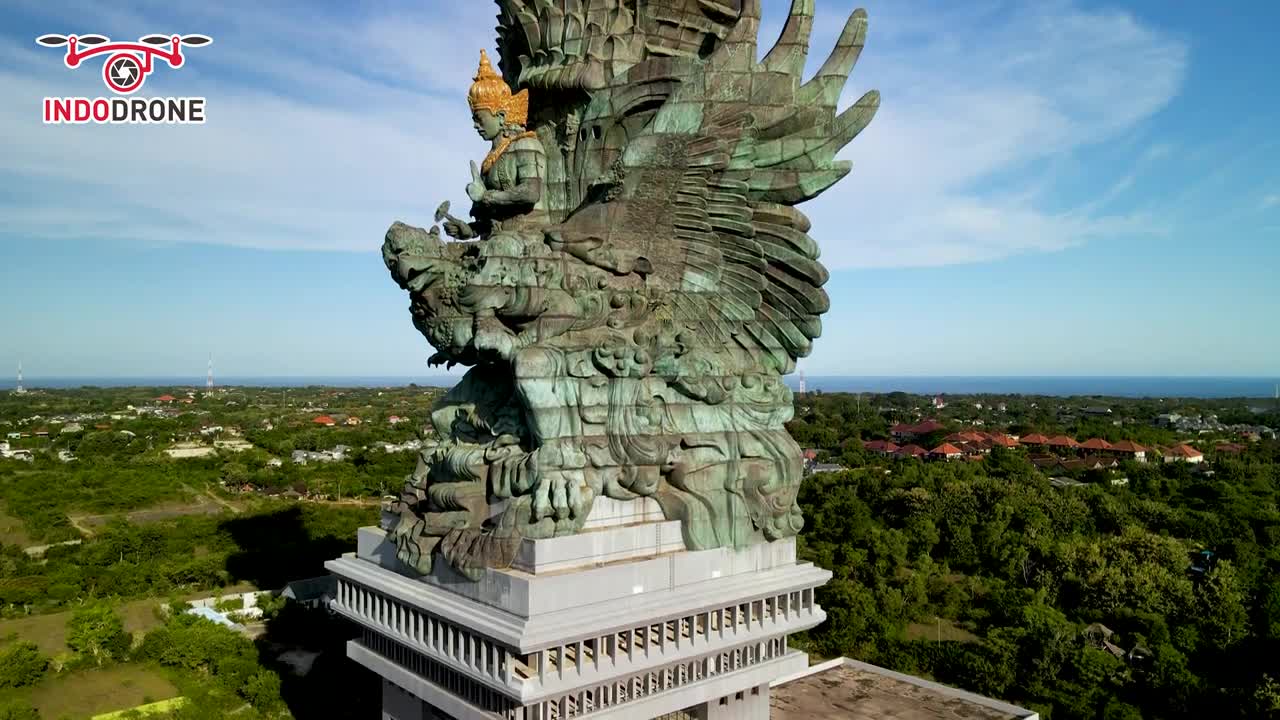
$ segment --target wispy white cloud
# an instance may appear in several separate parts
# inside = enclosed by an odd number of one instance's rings
[[[1128,14],[1116,11],[1084,11],[1065,2],[991,5],[941,18],[903,4],[869,5],[870,25],[867,48],[850,82],[850,97],[872,86],[883,94],[881,114],[842,154],[855,162],[852,176],[815,201],[809,209],[826,262],[835,267],[931,265],[992,260],[1019,253],[1053,251],[1086,242],[1164,231],[1148,214],[1108,214],[1106,203],[1132,187],[1141,176],[1134,170],[1096,177],[1097,192],[1065,208],[1054,194],[1053,163],[1080,150],[1115,137],[1146,120],[1168,104],[1180,89],[1188,59],[1185,45],[1144,26]],[[1147,163],[1168,150],[1148,151]]]
[[[443,12],[435,19],[456,29],[430,52],[462,75],[438,92],[436,80],[372,59],[387,53],[372,25],[395,20],[388,16],[351,29],[308,23],[243,7],[222,21],[184,21],[215,37],[214,45],[193,53],[181,71],[159,71],[147,81],[156,94],[200,94],[208,97],[208,123],[203,126],[45,126],[39,122],[40,99],[46,95],[102,94],[95,67],[68,71],[55,51],[12,43],[2,46],[14,70],[0,70],[0,89],[15,100],[0,107],[0,123],[14,150],[1,161],[6,174],[28,178],[43,189],[37,197],[5,209],[12,233],[28,238],[95,237],[177,242],[187,241],[271,248],[370,250],[381,244],[381,234],[394,218],[423,221],[442,199],[459,194],[467,179],[467,161],[484,150],[473,132],[463,98],[478,50],[492,40],[484,25]],[[124,35],[175,23],[129,16],[103,18],[103,32]],[[387,78],[372,77],[365,69],[376,65]],[[407,30],[422,19],[408,18],[399,26]]]
[[[1280,206],[1280,193],[1273,193],[1264,196],[1259,203],[1259,210],[1268,210]]]
[[[38,121],[40,99],[46,95],[98,94],[101,86],[95,68],[65,69],[54,51],[37,48],[29,37],[0,39],[0,128],[12,149],[0,161],[0,171],[36,192],[1,209],[13,235],[25,238],[105,237],[164,242],[190,241],[272,248],[370,250],[392,219],[425,222],[440,199],[461,200],[469,160],[483,153],[462,101],[479,48],[493,45],[494,11],[489,2],[418,3],[410,7],[360,6],[361,15],[315,21],[315,9],[219,3],[174,9],[171,4],[144,3],[125,13],[97,4],[28,5],[33,12],[59,13],[78,28],[127,36],[178,25],[216,38],[180,71],[161,70],[147,83],[156,94],[203,94],[209,98],[209,123],[202,127],[45,127]],[[1129,190],[1140,173],[1100,179],[1098,195],[1071,207],[1052,202],[1051,162],[1133,128],[1163,108],[1181,87],[1187,59],[1186,46],[1117,11],[1081,10],[1068,3],[987,3],[944,12],[908,3],[868,3],[872,33],[845,102],[874,86],[885,98],[879,117],[843,154],[856,165],[851,177],[808,206],[826,262],[834,268],[946,264],[979,261],[1161,230],[1148,214],[1107,214],[1104,200]],[[820,3],[814,62],[820,62],[852,4]],[[771,3],[768,10],[774,22],[786,3]]]

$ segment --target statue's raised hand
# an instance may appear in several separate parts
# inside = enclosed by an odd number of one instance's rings
[[[466,191],[470,199],[474,202],[480,202],[484,195],[487,189],[479,169],[473,160],[470,165],[472,176],[472,182],[468,184]]]
[[[451,218],[443,223],[445,232],[450,238],[457,239],[466,240],[474,238],[476,234],[469,224],[455,218]]]

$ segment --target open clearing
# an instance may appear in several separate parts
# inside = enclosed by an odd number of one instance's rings
[[[52,657],[68,652],[66,645],[66,625],[73,611],[58,612],[13,619],[0,620],[0,644],[12,636],[14,641],[26,641],[35,643],[45,655]],[[161,625],[157,612],[163,600],[155,598],[130,601],[117,607],[117,612],[121,617],[126,630],[138,636]],[[229,587],[186,593],[181,597],[185,600],[228,595],[254,591],[259,589],[250,584],[243,583]]]
[[[15,640],[35,643],[44,655],[53,656],[68,652],[66,645],[66,626],[72,612],[66,611],[52,614],[35,615],[16,619],[0,620],[0,638],[6,638],[13,634]],[[126,630],[132,633],[139,634],[159,626],[161,622],[155,615],[161,601],[153,599],[145,599],[126,603],[118,609]]]
[[[30,690],[29,699],[43,718],[87,718],[101,713],[130,708],[147,703],[170,699],[178,695],[178,690],[170,681],[150,668],[136,665],[123,665],[89,670],[52,676]]]
[[[87,528],[91,531],[103,528],[115,519],[122,519],[134,524],[144,524],[163,521],[189,515],[215,515],[226,511],[226,507],[203,495],[197,495],[193,501],[179,503],[171,502],[126,513],[115,513],[96,515],[69,515],[69,520],[78,528]]]
[[[907,626],[905,632],[905,639],[910,640],[969,642],[981,642],[980,637],[946,619],[942,619],[940,623],[934,622],[913,623]]]

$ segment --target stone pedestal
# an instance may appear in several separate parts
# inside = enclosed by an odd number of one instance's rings
[[[795,560],[795,540],[757,543],[740,549],[686,551],[678,522],[666,522],[648,502],[621,503],[599,500],[585,532],[569,537],[524,542],[511,569],[488,571],[477,583],[461,577],[440,561],[431,576],[415,576],[400,565],[380,528],[361,528],[357,552],[326,563],[339,582],[333,608],[363,627],[362,638],[348,643],[348,656],[384,678],[383,720],[471,719],[544,720],[595,718],[648,720],[666,715],[712,720],[768,718],[770,681],[808,667],[806,654],[787,647],[787,635],[818,625],[826,616],[814,601],[813,590],[829,581],[830,572]]]

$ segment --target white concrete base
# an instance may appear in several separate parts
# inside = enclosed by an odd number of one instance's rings
[[[703,551],[684,551],[678,522],[665,522],[611,528],[577,536],[525,542],[520,551],[524,567],[538,569],[537,573],[515,567],[505,570],[487,570],[479,581],[470,581],[442,562],[437,562],[430,576],[417,576],[396,559],[394,547],[380,528],[368,527],[358,530],[357,558],[417,581],[516,615],[526,617],[624,599],[674,587],[755,574],[796,564],[795,538],[753,544],[743,548],[721,548]],[[614,562],[589,562],[593,548],[609,555]]]
[[[629,501],[621,501],[602,496],[592,500],[592,509],[583,527],[583,532],[612,527],[641,523],[664,522],[666,519],[656,499],[649,497],[644,497]]]
[[[648,720],[679,711],[686,711],[698,720],[767,720],[769,716],[769,679],[776,676],[801,673],[809,660],[804,653],[793,651],[788,655],[734,675],[704,681],[673,691],[638,700],[617,707],[571,716],[592,720]],[[353,641],[348,645],[349,657],[384,678],[383,703],[383,720],[492,720],[502,716],[460,700],[447,691],[409,672]],[[551,716],[532,708],[524,717],[530,720],[550,720]]]
[[[366,629],[361,639],[350,642],[347,655],[385,679],[383,720],[432,720],[437,714],[458,719],[563,720],[574,718],[645,720],[681,710],[706,720],[767,720],[770,681],[807,668],[807,656],[787,647],[786,637],[819,624],[827,617],[814,600],[813,590],[830,580],[830,572],[797,561],[794,539],[696,552],[685,550],[679,521],[626,522],[651,515],[652,507],[604,507],[593,530],[569,537],[524,542],[512,569],[487,571],[478,582],[462,578],[441,562],[427,578],[406,573],[382,529],[361,528],[357,553],[326,563],[339,582],[333,608]]]
[[[577,570],[687,550],[679,521],[660,521],[640,524],[612,526],[568,536],[535,541],[523,540],[511,568],[530,574],[540,574]]]
[[[702,704],[692,713],[697,720],[768,720],[770,713],[769,684],[765,683]]]

